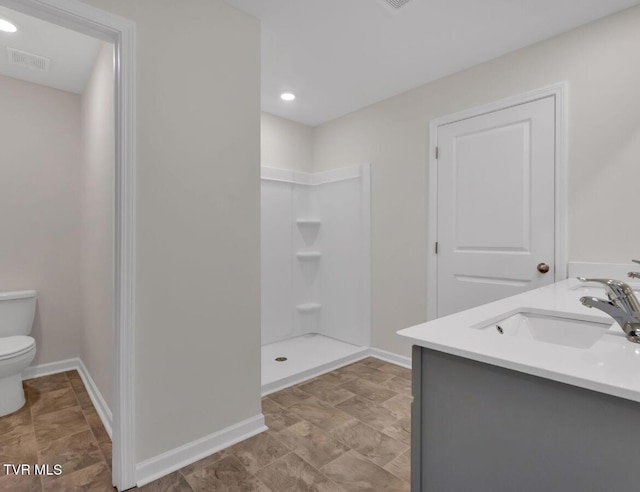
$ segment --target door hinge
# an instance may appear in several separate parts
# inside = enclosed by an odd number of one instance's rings
[[[439,157],[439,148],[437,145],[435,148],[435,158],[438,159]]]
[[[435,242],[435,253],[437,256],[438,252],[438,242]]]

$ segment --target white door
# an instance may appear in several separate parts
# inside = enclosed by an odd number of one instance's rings
[[[440,126],[437,133],[438,158],[437,169],[437,316],[440,317],[554,282],[555,272],[555,98],[552,96]],[[550,268],[545,274],[545,264]]]

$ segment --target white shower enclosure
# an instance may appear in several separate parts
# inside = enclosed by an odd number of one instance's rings
[[[262,167],[261,197],[262,331],[262,375],[263,393],[267,393],[362,357],[370,345],[370,169],[368,164],[318,173],[305,173],[266,167]]]

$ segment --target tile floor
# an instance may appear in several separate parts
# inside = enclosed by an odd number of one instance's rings
[[[23,381],[27,402],[18,412],[0,418],[0,463],[15,464],[23,463],[45,465],[61,464],[63,472],[62,476],[46,476],[6,474],[4,468],[0,469],[0,491],[18,492],[91,490],[114,492],[111,483],[111,442],[105,430],[77,371],[69,372]]]
[[[141,488],[144,492],[306,492],[409,491],[410,460],[409,456],[411,383],[409,370],[373,358],[369,358],[262,398],[262,407],[269,430],[197,462]],[[0,419],[0,463],[18,463],[61,464],[65,473],[60,477],[18,477],[0,472],[0,491],[112,491],[110,466],[111,443],[76,371],[24,381],[29,403],[19,411]]]
[[[142,487],[145,492],[198,492],[202,491],[219,492],[320,492],[409,491],[410,460],[409,455],[411,386],[409,370],[373,358],[369,358],[262,398],[262,407],[269,430]]]

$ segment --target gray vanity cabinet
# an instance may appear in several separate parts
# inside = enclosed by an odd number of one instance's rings
[[[640,492],[640,404],[632,401],[420,347],[413,346],[412,467],[411,492]]]

